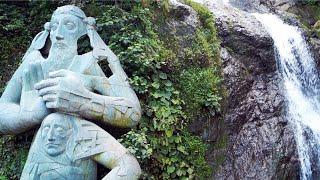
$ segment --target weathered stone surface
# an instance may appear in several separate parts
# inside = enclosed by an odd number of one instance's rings
[[[274,72],[276,69],[276,62],[271,60],[274,59],[273,41],[266,31],[262,28],[256,28],[263,26],[250,14],[231,7],[223,7],[216,4],[212,4],[211,8],[216,17],[216,24],[218,28],[218,33],[222,41],[221,45],[232,49],[232,51],[236,52],[239,57],[241,62],[247,67],[248,73],[258,74],[265,73]]]
[[[312,50],[313,54],[314,53],[317,64],[317,67],[320,68],[320,38],[315,37],[311,37],[313,38],[310,38],[310,43],[312,47],[313,52]]]
[[[257,12],[255,11],[262,12],[266,12],[278,10],[286,11],[297,3],[295,0],[252,0],[230,0],[230,2],[232,5],[245,11],[252,12]]]
[[[283,114],[285,107],[285,101],[281,89],[281,83],[277,71],[272,38],[268,34],[262,27],[258,21],[249,14],[229,7],[222,7],[218,5],[212,5],[211,10],[216,16],[216,22],[222,42],[221,56],[223,63],[223,72],[228,93],[227,104],[225,108],[225,116],[226,130],[228,133],[228,145],[227,149],[226,160],[214,176],[215,179],[257,179],[296,179],[298,175],[299,162],[297,158],[296,146],[293,134],[289,125]]]
[[[169,13],[168,17],[167,17],[165,22],[162,27],[158,30],[165,38],[168,37],[173,38],[168,40],[168,42],[172,42],[172,44],[171,44],[178,54],[178,58],[179,56],[181,62],[184,61],[180,58],[183,56],[183,49],[186,48],[191,47],[193,42],[193,39],[188,37],[192,37],[196,32],[200,24],[200,22],[198,18],[197,12],[189,6],[186,5],[176,0],[169,0],[170,6],[169,10],[168,8]]]

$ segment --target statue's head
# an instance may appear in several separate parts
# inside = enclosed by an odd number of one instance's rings
[[[36,36],[32,42],[30,49],[40,50],[44,48],[46,51],[50,48],[58,49],[77,50],[77,42],[80,37],[86,34],[89,38],[91,47],[93,48],[93,56],[98,59],[101,60],[106,58],[107,50],[108,48],[99,35],[96,31],[96,23],[94,18],[90,17],[86,17],[85,13],[79,8],[75,6],[71,5],[65,5],[67,6],[58,7],[54,12],[52,16],[51,20],[44,25],[45,30],[40,33]],[[47,42],[47,38],[50,33],[51,47]]]
[[[42,145],[46,153],[50,156],[57,156],[65,152],[68,145],[68,142],[72,133],[72,122],[70,118],[72,118],[72,116],[65,115],[63,114],[53,113],[49,115],[43,120],[41,127],[41,137]]]
[[[65,5],[67,6],[63,6],[56,9],[53,14],[50,23],[50,39],[52,43],[52,47],[54,48],[58,48],[73,47],[77,47],[77,41],[82,35],[86,34],[87,31],[85,22],[86,16],[83,11],[79,8],[75,6],[71,5]]]

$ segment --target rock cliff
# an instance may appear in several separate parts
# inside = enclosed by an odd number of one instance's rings
[[[298,164],[293,133],[284,117],[284,98],[281,90],[282,86],[277,72],[272,39],[257,20],[253,16],[246,12],[235,9],[231,7],[225,7],[213,4],[209,7],[216,16],[216,22],[222,43],[221,56],[223,63],[223,69],[224,81],[228,91],[227,105],[225,111],[225,117],[226,129],[228,133],[227,159],[214,177],[218,179],[294,179],[298,177]]]
[[[299,175],[299,163],[293,133],[287,121],[284,117],[285,101],[282,91],[281,81],[277,72],[273,43],[272,39],[262,26],[250,13],[231,7],[224,6],[220,4],[211,3],[209,8],[215,16],[217,29],[221,44],[220,56],[222,61],[222,70],[226,92],[223,115],[224,125],[223,130],[214,126],[208,129],[204,129],[204,121],[197,121],[191,128],[197,127],[199,130],[194,132],[202,136],[205,140],[210,141],[216,145],[207,152],[207,159],[215,168],[212,179],[298,179]],[[220,137],[226,135],[227,142],[225,146],[218,145]],[[205,130],[213,135],[211,137],[203,136]],[[184,13],[186,17],[183,19],[188,19],[193,13]],[[189,11],[185,7],[184,11]]]

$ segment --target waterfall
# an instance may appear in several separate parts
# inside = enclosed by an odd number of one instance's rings
[[[224,5],[228,5],[229,4],[229,0],[222,0],[222,2]]]
[[[283,88],[287,103],[286,117],[292,126],[296,141],[300,164],[301,171],[300,175],[300,179],[315,179],[319,178],[320,142],[320,117],[319,80],[317,71],[315,67],[315,61],[307,44],[298,28],[284,23],[281,19],[274,15],[270,14],[253,14],[263,25],[274,40],[274,44],[278,70],[283,80]]]

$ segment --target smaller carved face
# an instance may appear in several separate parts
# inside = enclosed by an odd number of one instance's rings
[[[84,24],[80,18],[70,14],[59,14],[53,16],[50,23],[51,26],[50,39],[52,43],[52,47],[55,48],[59,48],[63,49],[69,47],[76,47],[77,45],[77,41],[85,32],[85,28]]]
[[[65,119],[64,116],[56,114],[52,114],[45,118],[45,119],[42,124],[41,129],[41,135],[43,146],[45,150],[46,153],[51,156],[56,156],[61,154],[65,151],[72,131],[68,119]]]

